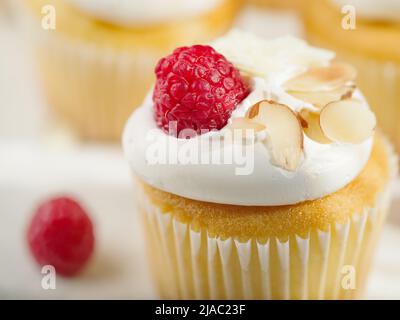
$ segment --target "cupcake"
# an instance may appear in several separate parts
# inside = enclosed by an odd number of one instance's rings
[[[238,9],[240,0],[196,0],[192,1],[178,0],[119,1],[111,0],[27,0],[20,6],[29,23],[30,33],[34,30],[33,36],[39,64],[40,77],[48,103],[58,116],[73,128],[81,137],[89,139],[112,140],[119,139],[124,124],[135,106],[140,104],[154,79],[152,69],[159,58],[180,44],[193,42],[208,41],[225,32],[230,26]],[[52,12],[55,12],[55,30],[51,26]]]
[[[370,0],[366,1],[346,0],[330,0],[314,1],[310,0],[305,11],[305,24],[309,40],[314,44],[323,46],[337,51],[339,58],[350,62],[358,69],[358,84],[365,94],[377,116],[380,126],[392,140],[398,150],[400,150],[400,129],[398,122],[400,115],[400,50],[398,44],[400,40],[400,2],[395,0]]]
[[[155,282],[162,298],[207,299],[336,299],[357,298],[362,294],[375,245],[389,206],[391,185],[397,170],[395,155],[381,133],[375,132],[376,120],[365,99],[355,85],[356,71],[351,65],[332,61],[335,53],[309,46],[301,40],[287,37],[267,41],[235,29],[209,46],[200,45],[179,48],[159,62],[156,68],[156,83],[145,101],[130,117],[123,135],[124,150],[135,177],[138,204],[146,232],[146,241]]]
[[[275,9],[282,9],[301,10],[304,4],[304,0],[248,0],[249,3],[262,7],[267,7]]]

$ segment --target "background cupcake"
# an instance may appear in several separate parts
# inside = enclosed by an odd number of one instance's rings
[[[397,122],[400,117],[400,55],[399,46],[395,45],[400,42],[400,2],[393,0],[377,1],[373,0],[363,1],[355,1],[327,0],[319,1],[309,0],[305,12],[305,21],[308,38],[312,43],[332,49],[338,52],[338,56],[355,65],[358,71],[358,84],[364,92],[377,116],[380,125],[393,141],[399,151],[400,149],[400,129]]]
[[[179,50],[160,61],[156,70],[157,79],[154,91],[129,120],[124,135],[124,150],[137,179],[138,200],[143,217],[153,273],[163,298],[269,299],[330,299],[359,297],[363,290],[374,247],[389,206],[391,184],[396,171],[396,161],[390,148],[380,134],[374,136],[375,118],[354,83],[355,71],[350,65],[330,63],[334,53],[307,46],[304,42],[291,38],[283,38],[267,42],[248,34],[234,32],[212,44],[224,57],[206,45]],[[187,153],[195,152],[208,139],[212,139],[207,148],[200,149],[201,159],[215,159],[227,154],[238,154],[249,147],[254,165],[249,172],[238,174],[236,162],[189,162]],[[190,139],[178,139],[168,130],[172,121],[176,122],[175,133],[190,129],[198,134]],[[229,143],[230,133],[244,133],[248,129],[252,134]],[[168,80],[176,75],[176,70],[185,81],[174,82],[169,90]],[[170,155],[186,154],[186,157],[171,162]],[[207,97],[210,102],[205,106],[197,103]],[[204,129],[214,129],[212,133],[199,135]],[[343,276],[350,272],[353,279],[348,280]],[[169,67],[173,64],[183,67],[175,70]],[[174,93],[167,97],[165,90]]]
[[[282,9],[301,10],[302,7],[304,3],[304,1],[298,0],[248,0],[249,3],[254,4],[260,6],[268,7],[276,9]]]
[[[208,40],[228,29],[237,11],[240,1],[232,0],[182,1],[122,1],[118,1],[40,0],[28,0],[22,5],[30,24],[29,31],[33,33],[39,65],[40,76],[48,103],[60,117],[70,125],[84,138],[108,140],[116,139],[120,136],[124,122],[134,107],[140,103],[153,80],[152,69],[158,58],[179,44]],[[45,30],[49,19],[45,21],[45,28],[41,28],[44,16],[53,14],[49,5],[55,9],[56,17],[56,29]]]

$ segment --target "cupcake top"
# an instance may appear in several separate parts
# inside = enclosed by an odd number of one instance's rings
[[[102,20],[120,25],[130,26],[143,24],[143,25],[168,21],[188,16],[201,14],[215,8],[222,0],[193,0],[189,1],[185,0],[100,0],[67,0],[79,9]]]
[[[349,65],[333,62],[334,53],[321,49],[311,47],[299,39],[288,37],[267,41],[250,34],[235,30],[208,46],[197,46],[176,49],[170,56],[161,59],[156,68],[157,81],[154,88],[128,121],[123,138],[124,150],[131,166],[140,179],[157,188],[187,198],[211,202],[238,205],[288,205],[319,198],[341,189],[358,176],[370,157],[375,126],[375,118],[363,96],[354,84],[355,70]]]
[[[389,21],[393,21],[400,22],[400,1],[396,0],[332,0],[335,5],[342,7],[346,5],[354,6],[358,15],[366,19],[377,20]]]

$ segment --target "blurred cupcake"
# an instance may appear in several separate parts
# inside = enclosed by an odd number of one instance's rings
[[[8,0],[0,0],[0,14],[1,16],[7,14],[8,9],[9,10],[8,6],[9,8]]]
[[[248,0],[249,3],[262,7],[267,7],[275,9],[284,9],[297,10],[301,10],[304,4],[304,0]]]
[[[238,9],[240,0],[197,0],[193,1],[179,0],[150,0],[146,1],[132,0],[117,1],[113,0],[27,0],[23,6],[31,23],[30,31],[35,30],[34,37],[40,70],[41,79],[48,102],[57,114],[78,132],[81,137],[92,139],[119,139],[124,123],[134,107],[141,102],[153,79],[152,71],[155,63],[162,55],[179,45],[201,41],[207,41],[220,34],[224,33],[230,26]],[[48,24],[52,11],[50,6],[54,6],[56,15],[56,30],[46,30],[40,28],[43,23]]]
[[[374,247],[389,206],[391,184],[397,170],[395,156],[381,134],[374,134],[375,118],[364,98],[354,84],[355,71],[351,66],[332,62],[333,52],[310,47],[302,41],[294,38],[281,38],[269,41],[262,40],[250,34],[234,31],[213,43],[213,48],[204,45],[178,49],[159,63],[156,69],[156,86],[140,108],[134,112],[127,124],[123,139],[125,153],[137,180],[138,200],[147,235],[146,242],[155,279],[162,298],[232,299],[330,299],[359,297],[363,290]]]
[[[400,117],[400,47],[394,44],[400,43],[400,2],[396,0],[365,0],[361,1],[353,0],[309,0],[305,15],[305,22],[309,40],[314,44],[323,46],[337,51],[340,58],[350,62],[358,69],[358,84],[368,99],[381,127],[393,141],[398,150],[400,150],[400,126],[398,125]]]

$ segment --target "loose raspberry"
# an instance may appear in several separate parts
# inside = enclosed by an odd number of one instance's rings
[[[67,276],[71,276],[79,272],[87,262],[92,254],[94,246],[94,242],[93,227],[91,221],[86,213],[78,203],[71,199],[67,198],[57,198],[42,204],[37,210],[32,219],[27,233],[29,245],[32,253],[35,258],[40,265],[51,265],[55,267],[57,274]]]
[[[241,101],[247,96],[249,91],[237,69],[222,55],[218,53],[210,46],[197,45],[190,47],[182,47],[177,49],[170,55],[161,59],[156,67],[155,72],[157,77],[153,97],[155,108],[155,119],[160,128],[169,134],[169,121],[177,121],[177,135],[182,130],[188,128],[193,129],[199,134],[204,130],[220,129],[226,125],[232,112]]]

